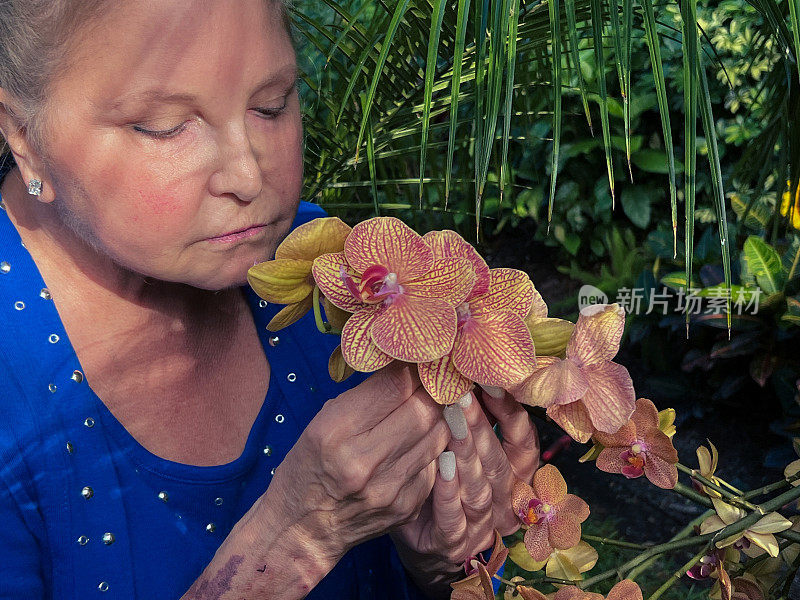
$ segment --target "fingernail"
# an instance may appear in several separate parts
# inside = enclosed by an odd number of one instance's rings
[[[481,384],[480,387],[488,394],[495,399],[499,399],[505,397],[505,392],[502,388],[495,386],[485,385]]]
[[[456,471],[455,453],[451,451],[447,451],[440,454],[438,461],[439,471],[443,479],[448,482],[454,479]]]
[[[444,417],[451,431],[453,438],[457,440],[462,440],[467,437],[468,425],[463,410],[460,405],[456,404],[445,406],[444,411]]]
[[[466,409],[471,405],[472,401],[472,394],[471,392],[467,392],[458,402],[462,409]]]

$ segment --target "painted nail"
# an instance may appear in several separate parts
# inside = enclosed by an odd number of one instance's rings
[[[466,418],[460,405],[456,404],[445,406],[443,411],[445,419],[451,431],[453,438],[457,440],[462,440],[467,437],[468,429]]]
[[[499,399],[505,397],[505,391],[501,388],[496,386],[484,385],[481,384],[481,388],[488,394],[495,399]]]
[[[443,479],[448,482],[454,479],[456,471],[456,461],[454,452],[450,451],[446,451],[439,455],[438,461],[439,471]]]
[[[472,394],[471,392],[467,392],[458,402],[462,409],[466,409],[471,405],[472,401]]]

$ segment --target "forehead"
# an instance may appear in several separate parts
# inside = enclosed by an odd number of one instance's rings
[[[291,78],[295,60],[290,38],[284,28],[279,0],[115,0],[111,9],[77,33],[70,43],[68,65],[53,78],[53,92],[77,93],[95,104],[116,105],[147,90],[202,96],[211,93],[230,95],[277,77]]]

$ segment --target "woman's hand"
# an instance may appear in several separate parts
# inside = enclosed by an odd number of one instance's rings
[[[413,366],[394,364],[379,372],[360,385],[327,402],[306,429],[278,469],[270,486],[272,501],[277,497],[293,516],[288,518],[299,523],[320,557],[333,564],[348,550],[355,545],[415,519],[434,485],[436,474],[436,459],[444,450],[450,438],[450,432],[443,418],[441,409],[423,389]]]
[[[444,596],[447,591],[447,584],[455,578],[465,560],[490,547],[494,539],[493,530],[497,529],[503,536],[513,534],[521,525],[511,506],[511,495],[515,478],[530,483],[539,461],[539,446],[537,434],[526,411],[510,396],[501,391],[497,397],[484,391],[482,395],[483,407],[499,425],[504,441],[498,439],[480,403],[470,394],[456,406],[445,408],[453,438],[440,462],[440,472],[437,476],[432,495],[416,520],[401,527],[392,534],[404,563],[420,585]]]

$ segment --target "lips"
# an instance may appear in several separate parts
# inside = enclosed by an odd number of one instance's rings
[[[229,242],[244,239],[258,234],[266,229],[266,224],[260,223],[236,229],[220,235],[207,238],[210,242]]]

